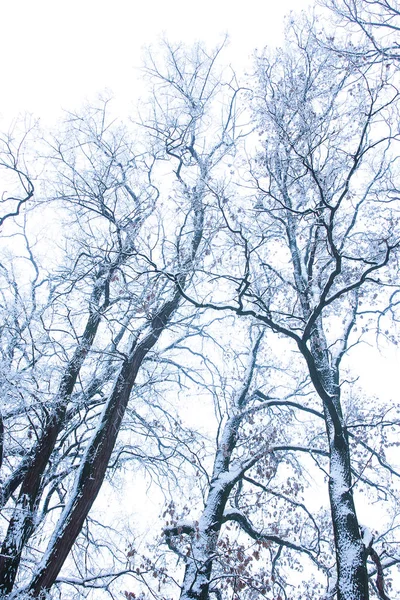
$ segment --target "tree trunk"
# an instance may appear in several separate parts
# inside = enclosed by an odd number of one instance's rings
[[[34,528],[34,518],[40,497],[44,472],[48,465],[49,459],[53,451],[60,431],[63,425],[68,403],[85,358],[95,338],[101,318],[101,312],[95,309],[90,315],[80,343],[68,364],[61,381],[55,403],[55,407],[48,419],[43,432],[32,453],[30,460],[26,461],[23,473],[18,470],[21,482],[21,487],[17,503],[1,548],[0,561],[0,594],[7,594],[12,591],[19,565],[22,551]],[[1,498],[5,503],[8,498]]]
[[[177,291],[171,301],[166,302],[162,308],[152,320],[151,329],[147,336],[137,346],[134,340],[128,359],[124,361],[108,401],[102,415],[101,420],[84,456],[82,463],[70,501],[64,509],[44,557],[29,587],[29,593],[34,597],[39,597],[42,592],[49,590],[54,583],[69,553],[100,490],[119,431],[121,422],[139,369],[149,350],[154,346],[179,303],[180,295]]]
[[[336,553],[337,577],[337,600],[368,600],[369,596],[367,563],[367,554],[362,539],[354,502],[349,441],[343,417],[341,406],[338,365],[331,365],[328,356],[327,344],[321,326],[318,326],[318,332],[313,336],[311,346],[314,357],[315,373],[311,373],[312,378],[318,377],[323,388],[330,399],[328,407],[325,396],[320,394],[323,403],[329,450],[329,495]],[[336,415],[332,419],[332,410]]]
[[[199,521],[198,527],[194,533],[191,545],[191,554],[187,561],[180,598],[180,600],[208,600],[209,594],[210,581],[214,559],[216,554],[219,535],[222,524],[224,510],[234,482],[222,484],[218,479],[210,484],[211,485],[205,508]]]

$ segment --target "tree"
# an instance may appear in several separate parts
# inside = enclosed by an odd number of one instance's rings
[[[342,400],[341,364],[349,347],[356,342],[353,332],[366,303],[371,314],[371,294],[378,288],[386,301],[385,289],[397,285],[394,273],[399,242],[393,214],[397,200],[392,191],[398,188],[396,147],[398,136],[396,127],[398,93],[394,78],[374,72],[369,79],[344,57],[320,48],[307,22],[297,25],[291,23],[288,48],[259,58],[257,87],[254,94],[254,111],[263,140],[263,148],[251,165],[252,194],[245,198],[222,189],[215,190],[216,202],[225,221],[225,247],[236,248],[228,257],[222,255],[209,271],[207,285],[180,292],[195,306],[220,311],[231,311],[238,315],[252,318],[295,344],[323,408],[329,463],[329,492],[337,562],[337,592],[339,600],[368,598],[367,548],[363,542],[354,501],[350,438]]]
[[[51,380],[47,393],[39,389],[28,391],[36,402],[30,402],[23,393],[20,409],[11,410],[5,427],[12,432],[24,421],[33,442],[8,463],[9,474],[3,489],[3,504],[11,516],[3,540],[0,561],[0,589],[5,597],[21,586],[35,598],[52,587],[87,518],[105,477],[132,391],[143,363],[176,313],[181,303],[181,294],[172,283],[166,284],[154,269],[154,257],[164,262],[164,268],[180,268],[179,285],[185,289],[203,239],[205,200],[212,171],[233,143],[232,128],[233,110],[228,111],[207,150],[201,145],[204,115],[221,88],[212,70],[218,53],[209,55],[199,47],[190,68],[190,85],[160,78],[164,90],[174,89],[176,106],[170,106],[167,114],[156,112],[148,127],[158,134],[157,143],[142,154],[126,141],[125,132],[116,130],[107,120],[106,106],[82,117],[72,114],[66,138],[49,142],[50,164],[58,174],[52,194],[53,199],[72,212],[70,219],[80,230],[79,238],[67,243],[69,260],[54,282],[41,276],[34,255],[28,250],[35,273],[31,283],[31,301],[37,287],[47,285],[49,293],[41,308],[30,306],[27,312],[42,322],[38,332],[18,321],[25,308],[14,280],[18,342],[13,358],[19,370],[30,372],[48,357],[43,349],[36,350],[37,340],[46,335],[45,344],[61,349],[61,361],[50,359],[48,367],[61,372],[56,390]],[[174,193],[180,204],[168,208],[165,214],[174,215],[175,225],[170,232],[156,212],[160,194],[153,180],[153,171],[167,157],[173,157],[176,182]],[[20,559],[39,528],[48,548],[26,583],[30,566]],[[33,340],[31,353],[24,344],[23,331],[28,327]],[[171,63],[178,60],[178,52],[168,48]],[[100,369],[96,365],[96,355],[102,356]],[[61,328],[65,333],[60,342],[57,333]],[[85,381],[81,391],[77,388],[79,379]],[[54,522],[53,509],[60,514]],[[175,72],[179,73],[178,63],[174,63]],[[60,502],[53,504],[57,493]]]
[[[131,600],[148,589],[154,598],[165,598],[175,583],[182,599],[311,597],[328,585],[327,596],[345,600],[367,600],[371,583],[380,598],[387,598],[382,573],[400,561],[397,532],[399,472],[388,458],[399,419],[396,407],[364,402],[356,384],[358,344],[374,331],[395,339],[398,285],[398,73],[377,63],[367,67],[348,53],[321,44],[313,24],[305,18],[288,23],[286,47],[257,56],[255,73],[242,88],[232,70],[217,66],[223,45],[210,54],[200,43],[191,49],[163,42],[163,54],[149,52],[145,72],[153,91],[136,122],[124,127],[111,119],[107,100],[81,114],[69,114],[63,132],[40,141],[37,161],[43,176],[34,178],[19,146],[7,145],[7,171],[21,183],[16,199],[36,190],[36,207],[27,199],[5,214],[3,240],[16,239],[13,261],[1,263],[3,397],[0,436],[4,446],[2,472],[2,547],[0,555],[0,587],[3,597],[41,597],[70,584],[83,596],[85,586],[117,594],[114,579],[129,574],[139,588],[124,593]],[[97,524],[91,511],[109,472],[133,470],[138,463],[171,489],[171,501],[163,513],[168,519],[153,555],[139,558],[133,540],[124,551],[116,533],[96,551]],[[356,491],[361,489],[371,501],[385,498],[392,521],[386,531],[374,537],[359,521]],[[184,403],[196,402],[200,422],[204,399],[214,407],[215,421],[207,419],[208,432],[186,422]],[[308,470],[319,483],[327,482],[330,511],[313,509]],[[44,240],[38,216],[47,224],[63,222],[58,239]],[[297,582],[295,571],[305,568],[311,580]],[[177,559],[182,567],[182,583],[175,574]],[[80,576],[68,575],[68,561]],[[189,492],[179,481],[188,477]]]
[[[397,36],[400,26],[400,8],[396,0],[322,0],[321,4],[331,10],[338,18],[339,26],[346,27],[353,33],[361,34],[360,39],[360,46],[349,39],[341,49],[353,57],[357,56],[363,62],[397,61],[399,57],[399,42]]]
[[[269,349],[260,347],[265,332],[261,330],[257,335],[248,358],[248,365],[230,402],[217,397],[220,413],[216,448],[211,474],[205,486],[206,490],[203,510],[195,521],[177,518],[175,505],[169,512],[171,523],[164,528],[164,535],[169,548],[186,562],[180,598],[206,599],[212,593],[218,597],[230,590],[235,594],[245,594],[247,588],[263,595],[268,589],[276,588],[278,593],[284,593],[284,579],[277,576],[278,562],[283,549],[292,554],[301,554],[323,570],[325,566],[319,561],[321,550],[321,532],[315,520],[300,498],[302,489],[300,480],[292,484],[297,465],[292,454],[311,453],[322,455],[327,454],[311,441],[300,442],[301,435],[312,440],[316,432],[307,419],[308,436],[301,431],[299,416],[323,418],[315,409],[293,399],[309,395],[305,382],[293,385],[294,391],[285,396],[271,395],[283,387],[280,373],[280,384],[274,384],[277,378],[273,368],[264,365],[257,377],[257,361],[270,355]],[[234,523],[252,542],[253,548],[249,553],[243,542],[230,540],[228,532]],[[264,506],[268,507],[264,520],[271,520],[268,525],[253,525],[252,516],[258,520]],[[277,549],[272,564],[272,574],[265,568],[269,561],[267,549]],[[280,527],[277,519],[269,519],[267,514],[272,512],[273,504],[275,516],[279,513],[284,524]],[[270,391],[268,395],[253,385],[257,379]],[[296,432],[295,441],[290,440],[289,422]],[[292,568],[296,563],[290,554],[285,562]],[[260,559],[265,567],[258,571],[254,569]],[[284,370],[289,380],[290,367]],[[280,481],[277,490],[274,480]],[[223,395],[223,388],[216,393]],[[301,528],[302,536],[297,535]]]

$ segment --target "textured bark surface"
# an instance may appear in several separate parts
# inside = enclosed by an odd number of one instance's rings
[[[101,312],[96,310],[89,316],[84,333],[74,355],[68,364],[61,380],[53,411],[49,415],[43,431],[37,443],[26,460],[18,471],[18,475],[7,489],[7,495],[12,493],[17,487],[21,483],[17,505],[9,524],[8,529],[1,548],[0,561],[0,592],[7,595],[12,591],[21,557],[22,551],[34,528],[34,519],[40,497],[43,475],[47,467],[59,434],[63,426],[68,403],[72,393],[85,358],[95,338],[101,319]],[[3,494],[2,501],[6,502],[8,498]]]
[[[75,488],[70,501],[64,510],[48,548],[44,558],[29,587],[29,591],[34,597],[38,597],[43,590],[49,590],[54,583],[67,557],[100,490],[119,431],[121,422],[139,369],[143,360],[149,351],[156,343],[173,313],[179,304],[180,295],[176,293],[172,301],[167,302],[153,319],[150,332],[139,344],[133,343],[129,356],[123,363],[111,394],[102,415],[100,423],[88,447],[82,462]]]
[[[369,596],[368,574],[366,561],[367,555],[362,539],[354,502],[351,468],[351,457],[348,437],[343,417],[341,404],[338,366],[329,361],[329,352],[321,326],[315,332],[311,345],[311,351],[313,355],[313,362],[309,363],[310,373],[313,382],[317,379],[322,388],[323,392],[320,396],[323,404],[329,449],[329,495],[336,553],[337,579],[337,594],[338,600],[368,600]]]

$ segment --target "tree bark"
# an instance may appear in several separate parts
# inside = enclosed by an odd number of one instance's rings
[[[320,323],[312,335],[311,352],[314,356],[314,367],[310,372],[313,381],[317,376],[319,381],[326,393],[330,398],[331,406],[327,406],[326,398],[322,396],[329,449],[329,495],[336,553],[337,577],[337,600],[369,600],[368,574],[366,561],[368,556],[362,540],[354,502],[351,469],[351,457],[348,437],[342,413],[340,394],[338,365],[331,365],[328,358],[328,349]],[[332,419],[332,408],[336,414]]]
[[[95,338],[101,318],[101,312],[93,309],[89,317],[81,340],[63,375],[55,402],[55,407],[49,416],[43,432],[30,457],[24,464],[23,472],[19,471],[19,477],[16,482],[22,481],[17,503],[1,548],[0,561],[0,594],[7,594],[12,591],[19,565],[22,551],[34,528],[34,518],[39,500],[44,473],[48,465],[49,459],[53,451],[60,431],[63,425],[68,403],[87,353]],[[7,491],[12,494],[12,487]],[[8,499],[3,497],[3,503]]]

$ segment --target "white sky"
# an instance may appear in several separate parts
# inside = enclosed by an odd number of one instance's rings
[[[43,125],[52,124],[62,116],[62,110],[77,110],[87,101],[95,101],[98,94],[107,89],[115,96],[117,108],[122,115],[135,105],[143,89],[140,82],[143,47],[157,43],[158,38],[165,33],[169,40],[190,43],[202,39],[214,47],[228,32],[231,42],[224,57],[239,71],[249,64],[254,49],[263,47],[267,44],[275,45],[283,42],[283,19],[290,11],[311,10],[312,0],[203,0],[195,2],[188,0],[27,0],[0,0],[0,22],[2,26],[0,34],[0,130],[4,131],[19,114],[28,112],[40,118]],[[384,377],[386,394],[392,396],[398,383],[397,378],[392,387],[394,361],[398,360],[400,352],[394,353],[392,348],[388,355],[380,357],[379,370]],[[382,393],[382,377],[378,382],[375,369],[363,374],[364,384],[372,394]],[[370,363],[370,353],[365,346],[365,362]]]
[[[227,32],[231,38],[224,58],[240,71],[249,65],[253,49],[283,42],[283,19],[290,11],[311,10],[312,0],[203,0],[195,2],[187,0],[26,0],[0,0],[0,22],[2,26],[0,34],[0,131],[6,129],[21,113],[28,112],[40,118],[43,125],[51,125],[62,116],[62,110],[78,110],[87,100],[94,102],[99,93],[110,89],[122,116],[135,105],[143,89],[140,82],[143,47],[156,42],[163,33],[172,41],[182,40],[188,44],[201,39],[213,46],[220,42]],[[363,384],[373,394],[382,393],[382,378],[387,382],[384,387],[387,395],[392,396],[398,383],[397,378],[392,386],[394,364],[400,355],[391,348],[388,355],[379,356],[379,371],[386,376],[376,380],[376,369],[363,374]],[[365,347],[365,362],[369,364],[371,349]]]
[[[62,109],[72,110],[78,108],[87,100],[94,100],[98,94],[107,89],[112,91],[123,111],[140,95],[140,67],[143,47],[156,41],[164,32],[171,41],[181,40],[188,43],[203,39],[212,46],[218,43],[227,31],[232,42],[225,58],[241,70],[255,47],[262,47],[268,44],[279,44],[282,39],[284,15],[292,9],[299,10],[308,6],[311,0],[202,0],[197,2],[186,0],[67,0],[0,0],[0,22],[2,26],[0,36],[0,115],[6,124],[22,112],[28,111],[41,118],[43,124],[50,123],[59,117]]]
[[[172,41],[183,40],[186,44],[202,39],[214,47],[227,32],[230,37],[230,45],[224,58],[240,71],[247,65],[254,49],[281,43],[283,39],[283,17],[292,10],[307,9],[312,0],[150,0],[0,0],[0,131],[21,113],[29,112],[41,118],[43,125],[52,124],[61,116],[63,110],[74,110],[106,89],[113,93],[122,113],[128,110],[131,104],[135,104],[141,92],[140,71],[143,46],[154,44],[163,33]],[[360,382],[370,393],[395,398],[398,392],[398,378],[393,377],[399,363],[399,354],[390,349],[386,355],[377,357],[375,352],[366,346],[361,359],[367,364],[374,362],[374,369],[365,369]],[[139,491],[135,480],[135,494],[141,504],[147,503],[151,516],[156,510],[146,498],[147,492],[145,485]]]

